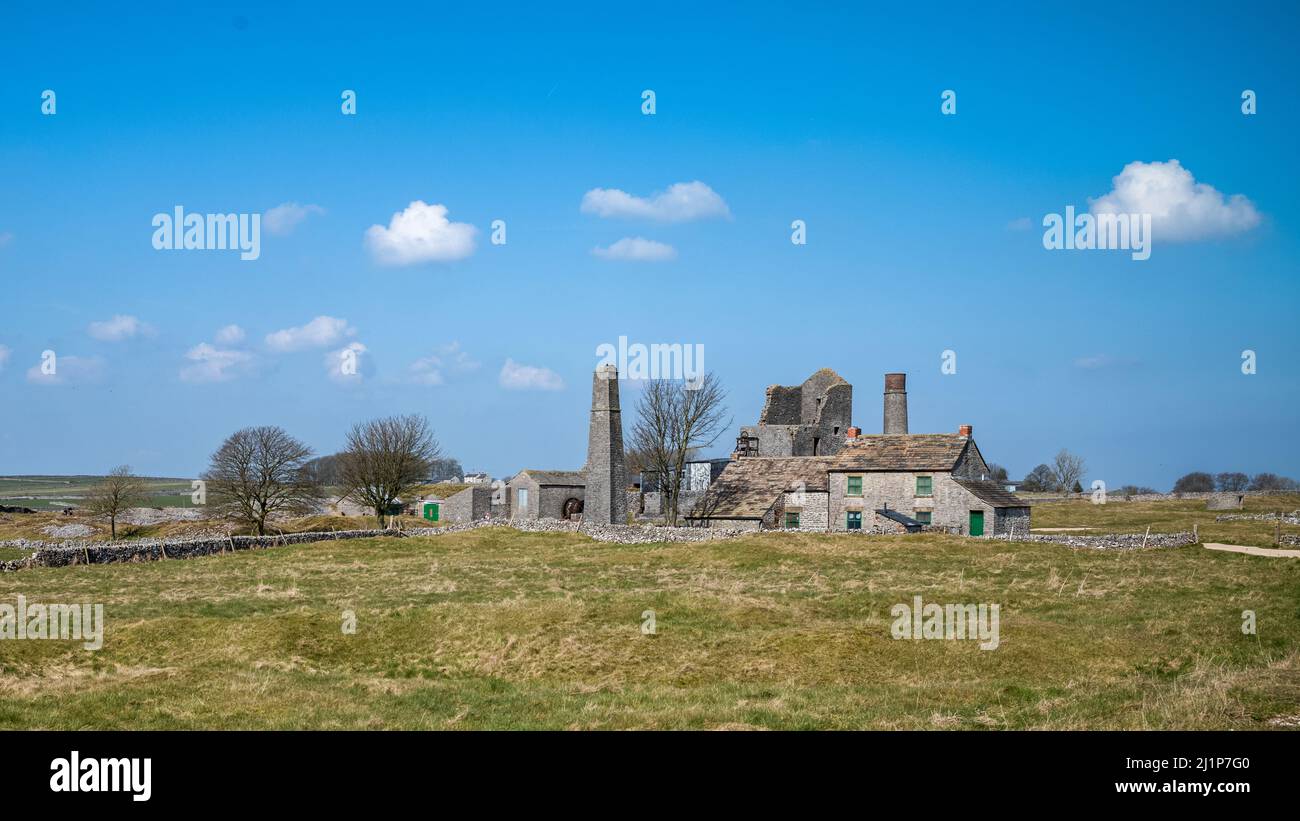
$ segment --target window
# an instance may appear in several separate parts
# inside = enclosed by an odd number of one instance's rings
[[[923,496],[927,497],[932,495],[932,477],[928,476],[918,476],[916,479],[916,496]]]
[[[927,525],[932,524],[932,511],[917,511],[913,518],[922,523]]]
[[[862,486],[863,476],[849,476],[847,479],[847,486],[846,495],[851,496],[862,496]]]
[[[528,490],[525,488],[521,488],[517,490],[518,509],[521,511],[527,511],[528,507]]]
[[[785,528],[800,528],[800,514],[797,512],[787,512],[785,515]]]
[[[851,530],[861,530],[862,524],[862,515],[861,511],[848,511],[846,514],[846,529]]]

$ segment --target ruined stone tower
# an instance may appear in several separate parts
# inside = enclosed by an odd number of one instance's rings
[[[590,420],[588,454],[584,472],[586,484],[582,521],[600,524],[626,524],[627,518],[626,476],[617,369],[612,363],[598,366],[593,376],[592,402]]]
[[[885,378],[883,428],[883,434],[908,434],[908,417],[905,373],[886,373]]]

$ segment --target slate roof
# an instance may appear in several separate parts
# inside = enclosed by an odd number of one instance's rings
[[[520,472],[526,474],[540,485],[579,486],[585,487],[585,474],[581,471],[524,470]]]
[[[912,471],[921,470],[952,471],[971,438],[955,434],[875,434],[861,436],[847,442],[832,459],[831,471]]]
[[[748,457],[731,461],[706,492],[687,518],[731,518],[752,519],[761,518],[783,492],[796,489],[798,482],[802,481],[807,492],[826,492],[828,488],[826,473],[834,457]]]
[[[996,508],[1017,507],[1029,507],[1029,503],[1021,499],[1014,494],[1006,490],[1000,483],[989,480],[970,480],[953,477],[955,482],[970,492],[978,498]]]

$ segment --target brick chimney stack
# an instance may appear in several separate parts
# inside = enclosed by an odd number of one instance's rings
[[[906,387],[906,373],[886,373],[885,378],[883,428],[883,434],[908,434],[908,421]]]
[[[861,429],[855,426],[851,426],[847,428],[846,435],[846,441],[852,441],[858,438],[861,433]]]
[[[959,435],[964,437],[971,438],[973,431],[973,426],[966,424],[959,426]]]

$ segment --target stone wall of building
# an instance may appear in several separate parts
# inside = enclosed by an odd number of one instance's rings
[[[996,526],[994,508],[976,497],[954,481],[950,473],[937,472],[870,472],[849,474],[833,472],[829,474],[829,521],[831,531],[846,531],[846,513],[851,510],[863,511],[863,525],[865,529],[875,510],[885,507],[914,518],[918,511],[931,511],[931,525],[952,529],[955,533],[967,533],[969,529],[969,512],[975,510],[985,511],[985,534],[991,534]],[[848,475],[863,476],[863,495],[858,497],[847,496],[847,479]],[[917,476],[930,476],[932,480],[932,496],[919,498],[915,492]]]
[[[441,510],[442,519],[449,523],[457,524],[489,518],[492,511],[492,490],[484,485],[473,485],[451,496],[443,502]]]
[[[786,514],[795,512],[799,513],[799,530],[825,532],[828,528],[827,514],[828,494],[820,491],[787,491],[779,497],[774,506],[771,519],[776,528],[786,528]]]

